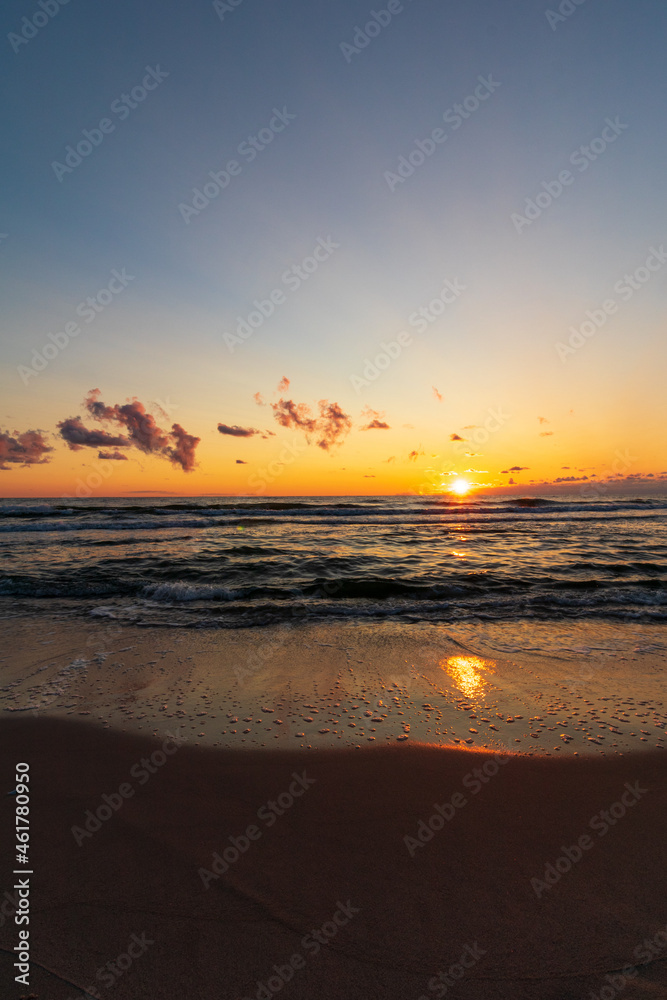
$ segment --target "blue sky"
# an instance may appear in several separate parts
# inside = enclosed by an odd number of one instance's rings
[[[490,406],[504,403],[516,416],[499,451],[484,456],[492,478],[525,448],[542,477],[570,454],[573,463],[605,462],[607,453],[633,442],[646,471],[657,470],[657,429],[664,420],[660,364],[664,357],[664,271],[658,271],[583,348],[563,362],[555,347],[611,294],[614,284],[667,238],[661,213],[664,165],[664,45],[667,11],[660,3],[586,0],[552,28],[543,3],[406,1],[362,51],[346,58],[340,47],[387,5],[356,2],[273,4],[244,0],[221,20],[212,3],[68,2],[16,52],[7,36],[41,9],[37,3],[8,2],[3,6],[4,178],[0,219],[4,313],[2,334],[4,427],[54,432],[57,421],[74,414],[87,391],[98,384],[108,399],[173,400],[178,421],[202,438],[201,452],[225,460],[215,421],[257,423],[253,392],[270,393],[285,374],[298,401],[336,400],[354,417],[367,404],[443,455],[451,433],[480,420]],[[349,381],[381,343],[406,328],[409,314],[434,298],[447,278],[462,281],[467,290],[395,364],[360,394]],[[26,385],[16,374],[48,335],[75,317],[77,304],[107,285],[113,269],[126,268],[133,280],[84,333]],[[319,239],[333,239],[340,247],[232,354],[222,338],[273,289],[283,287],[282,274],[311,254]],[[178,207],[233,157],[242,165],[225,190],[187,225]],[[519,234],[510,217],[568,167],[574,181]],[[439,126],[448,138],[393,192],[384,176]],[[60,182],[52,165],[106,116],[115,128]],[[296,117],[249,163],[237,151],[240,143],[269,124],[276,108]],[[492,94],[456,130],[443,122],[443,113],[476,91],[480,77],[498,82]],[[574,151],[600,136],[608,118],[625,127],[583,172],[569,162]],[[111,105],[145,78],[148,66],[167,76],[122,121]],[[564,435],[559,454],[533,454],[534,422],[543,409]],[[26,477],[42,470],[11,469],[15,481]],[[445,398],[438,408],[431,397],[434,382]],[[373,460],[359,443],[359,467]]]

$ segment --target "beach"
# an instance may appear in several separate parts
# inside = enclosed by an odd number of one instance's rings
[[[0,581],[0,611],[9,641],[0,652],[1,735],[6,823],[19,834],[4,839],[0,953],[10,982],[15,946],[30,975],[14,983],[7,997],[247,1000],[338,998],[541,1000],[667,997],[665,653],[667,649],[661,562],[663,499],[447,498],[152,499],[125,501],[3,501],[0,505],[0,544],[8,568]]]
[[[586,678],[561,659],[491,656],[491,636],[477,647],[434,626],[300,625],[261,632],[126,628],[100,645],[100,623],[32,622],[16,618],[12,626],[21,657],[6,656],[2,666],[4,708],[0,732],[8,789],[14,760],[30,764],[31,992],[61,1000],[86,996],[189,998],[348,997],[431,998],[586,998],[612,988],[629,999],[667,994],[664,711],[660,698],[660,661],[648,653],[618,660]],[[11,854],[6,851],[2,946],[8,973],[16,937]],[[7,824],[14,799],[6,797]]]

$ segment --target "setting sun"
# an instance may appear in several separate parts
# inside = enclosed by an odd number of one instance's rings
[[[471,488],[470,482],[462,478],[459,478],[454,481],[450,487],[450,491],[459,495],[463,495],[469,492]]]

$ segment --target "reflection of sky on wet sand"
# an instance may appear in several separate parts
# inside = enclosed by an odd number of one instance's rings
[[[488,685],[488,681],[484,674],[495,672],[495,661],[483,659],[476,656],[452,656],[440,662],[440,667],[447,672],[459,689],[468,697],[473,697],[481,694]]]

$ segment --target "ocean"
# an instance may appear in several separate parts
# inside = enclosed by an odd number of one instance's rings
[[[455,624],[612,622],[656,627],[667,621],[665,498],[503,497],[388,496],[269,498],[235,497],[0,501],[0,615],[107,617],[126,624],[231,629],[268,626],[292,621],[393,621]]]

